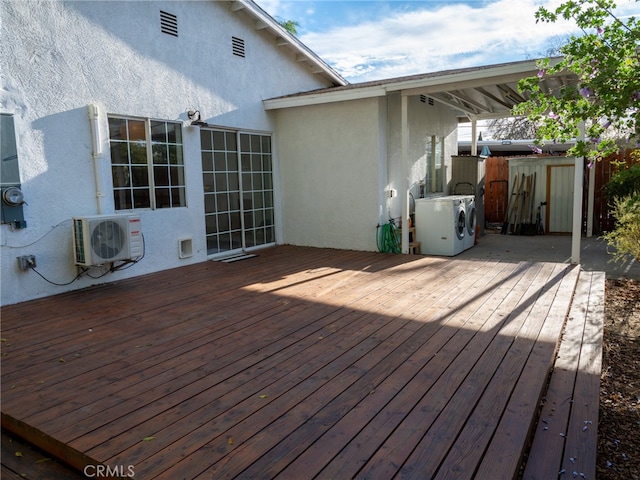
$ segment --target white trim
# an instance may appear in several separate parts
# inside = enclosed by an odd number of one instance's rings
[[[364,88],[356,89],[324,90],[321,92],[308,94],[301,96],[299,95],[263,100],[264,110],[269,110],[332,103],[369,98],[386,96],[388,92],[385,88],[378,86]]]
[[[354,84],[344,87],[327,88],[321,91],[263,100],[264,108],[268,110],[336,102],[382,96],[392,92],[399,92],[408,96],[412,95],[436,93],[453,89],[476,88],[491,84],[515,82],[525,77],[535,75],[538,71],[537,60],[529,60],[509,64],[467,69],[463,71],[454,71],[397,78],[362,84]],[[495,112],[487,115],[498,117],[505,116]]]
[[[331,80],[339,85],[346,85],[349,83],[312,51],[280,25],[277,21],[251,0],[234,0],[231,4],[231,10],[235,12],[239,11],[243,11],[253,16],[256,21],[256,28],[262,30],[268,30],[276,37],[275,44],[279,46],[288,46],[296,53],[303,56],[305,61],[311,64],[314,70],[320,69],[320,72],[328,76]]]

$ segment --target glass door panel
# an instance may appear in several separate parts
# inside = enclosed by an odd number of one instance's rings
[[[244,229],[245,248],[267,245],[275,242],[275,232],[273,199],[272,162],[271,137],[266,135],[240,133],[240,148],[242,176],[243,208],[245,224]]]
[[[226,131],[201,129],[201,136],[207,252],[210,255],[265,245],[275,242],[275,235],[271,147],[271,137],[267,135],[249,134]]]
[[[239,173],[237,169],[236,136],[234,132],[203,130],[201,133],[203,182],[204,184],[205,222],[208,254],[214,254],[242,248],[241,235],[241,225],[238,221],[241,207],[237,200],[240,195],[240,188]]]

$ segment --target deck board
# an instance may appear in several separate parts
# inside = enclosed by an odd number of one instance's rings
[[[55,450],[65,449],[66,461],[79,468],[88,463],[135,466],[136,477],[148,479],[245,478],[471,478],[480,469],[493,465],[495,477],[512,478],[526,443],[579,272],[571,265],[380,254],[284,246],[261,251],[257,257],[235,263],[207,262],[3,308],[2,337],[7,340],[3,346],[2,400],[3,426]]]

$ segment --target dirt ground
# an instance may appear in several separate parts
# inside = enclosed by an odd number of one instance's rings
[[[614,280],[608,279],[606,284],[602,374],[601,379],[598,435],[597,476],[598,480],[640,480],[640,282],[631,280]]]

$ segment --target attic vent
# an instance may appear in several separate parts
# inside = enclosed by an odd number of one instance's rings
[[[178,37],[178,27],[177,16],[175,15],[161,10],[160,12],[161,32],[173,36]]]
[[[432,106],[434,105],[434,99],[425,95],[420,95],[420,101],[423,103],[427,103]]]
[[[239,56],[243,58],[245,57],[245,44],[244,40],[239,38],[235,37],[232,36],[232,50],[234,55]]]

